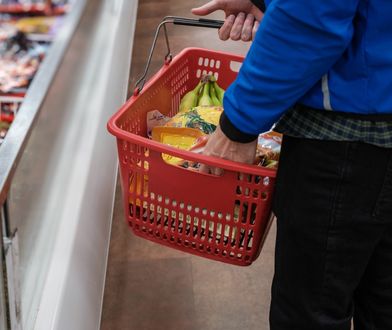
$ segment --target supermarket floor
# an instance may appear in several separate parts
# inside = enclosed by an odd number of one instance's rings
[[[134,236],[129,230],[124,220],[120,186],[118,184],[116,196],[102,317],[101,330],[235,330],[239,329],[252,330],[267,330],[271,282],[273,273],[273,260],[275,233],[275,225],[271,230],[260,257],[252,266],[243,268],[224,264],[193,256],[158,245]],[[154,31],[161,18],[167,15],[191,16],[189,9],[206,1],[154,0],[140,0],[132,61],[131,86],[143,70]],[[223,42],[219,41],[214,30],[196,28],[170,27],[169,34],[173,55],[185,47],[194,46],[228,51],[244,55],[250,45],[239,42]],[[149,72],[156,72],[162,63],[165,53],[165,45],[161,38]],[[221,14],[216,14],[213,18],[222,18]]]

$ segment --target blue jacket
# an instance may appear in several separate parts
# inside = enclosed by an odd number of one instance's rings
[[[224,100],[225,115],[234,126],[244,133],[254,135],[269,130],[285,111],[297,103],[319,109],[362,114],[392,114],[392,0],[266,0],[267,11],[236,80],[227,90]]]

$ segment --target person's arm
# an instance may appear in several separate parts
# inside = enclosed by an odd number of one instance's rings
[[[310,90],[342,55],[352,39],[353,33],[353,20],[356,13],[359,0],[332,0],[324,1],[302,0],[273,0],[269,6],[255,39],[239,73],[238,77],[225,93],[224,102],[225,113],[221,121],[221,127],[226,136],[232,140],[241,142],[241,131],[245,142],[263,132],[269,130],[279,117],[299,100],[306,92]]]

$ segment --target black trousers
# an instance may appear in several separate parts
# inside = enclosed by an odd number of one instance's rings
[[[277,217],[277,233],[275,267],[270,315],[270,330],[349,330],[353,317],[355,330],[392,330],[392,149],[382,148],[362,143],[323,141],[285,137],[283,143],[274,202],[274,210]]]

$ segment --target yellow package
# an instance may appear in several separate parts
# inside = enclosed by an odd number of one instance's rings
[[[185,128],[190,128],[197,129],[201,131],[206,134],[210,134],[214,132],[219,123],[219,120],[223,110],[222,106],[197,106],[186,112],[179,113],[169,120],[164,126],[170,127]]]
[[[198,145],[199,141],[206,135],[198,129],[191,128],[175,127],[170,127],[158,126],[153,128],[152,133],[152,140],[183,150],[191,150],[194,146]],[[167,163],[177,165],[182,162],[182,159],[168,154],[163,154],[162,157]]]

